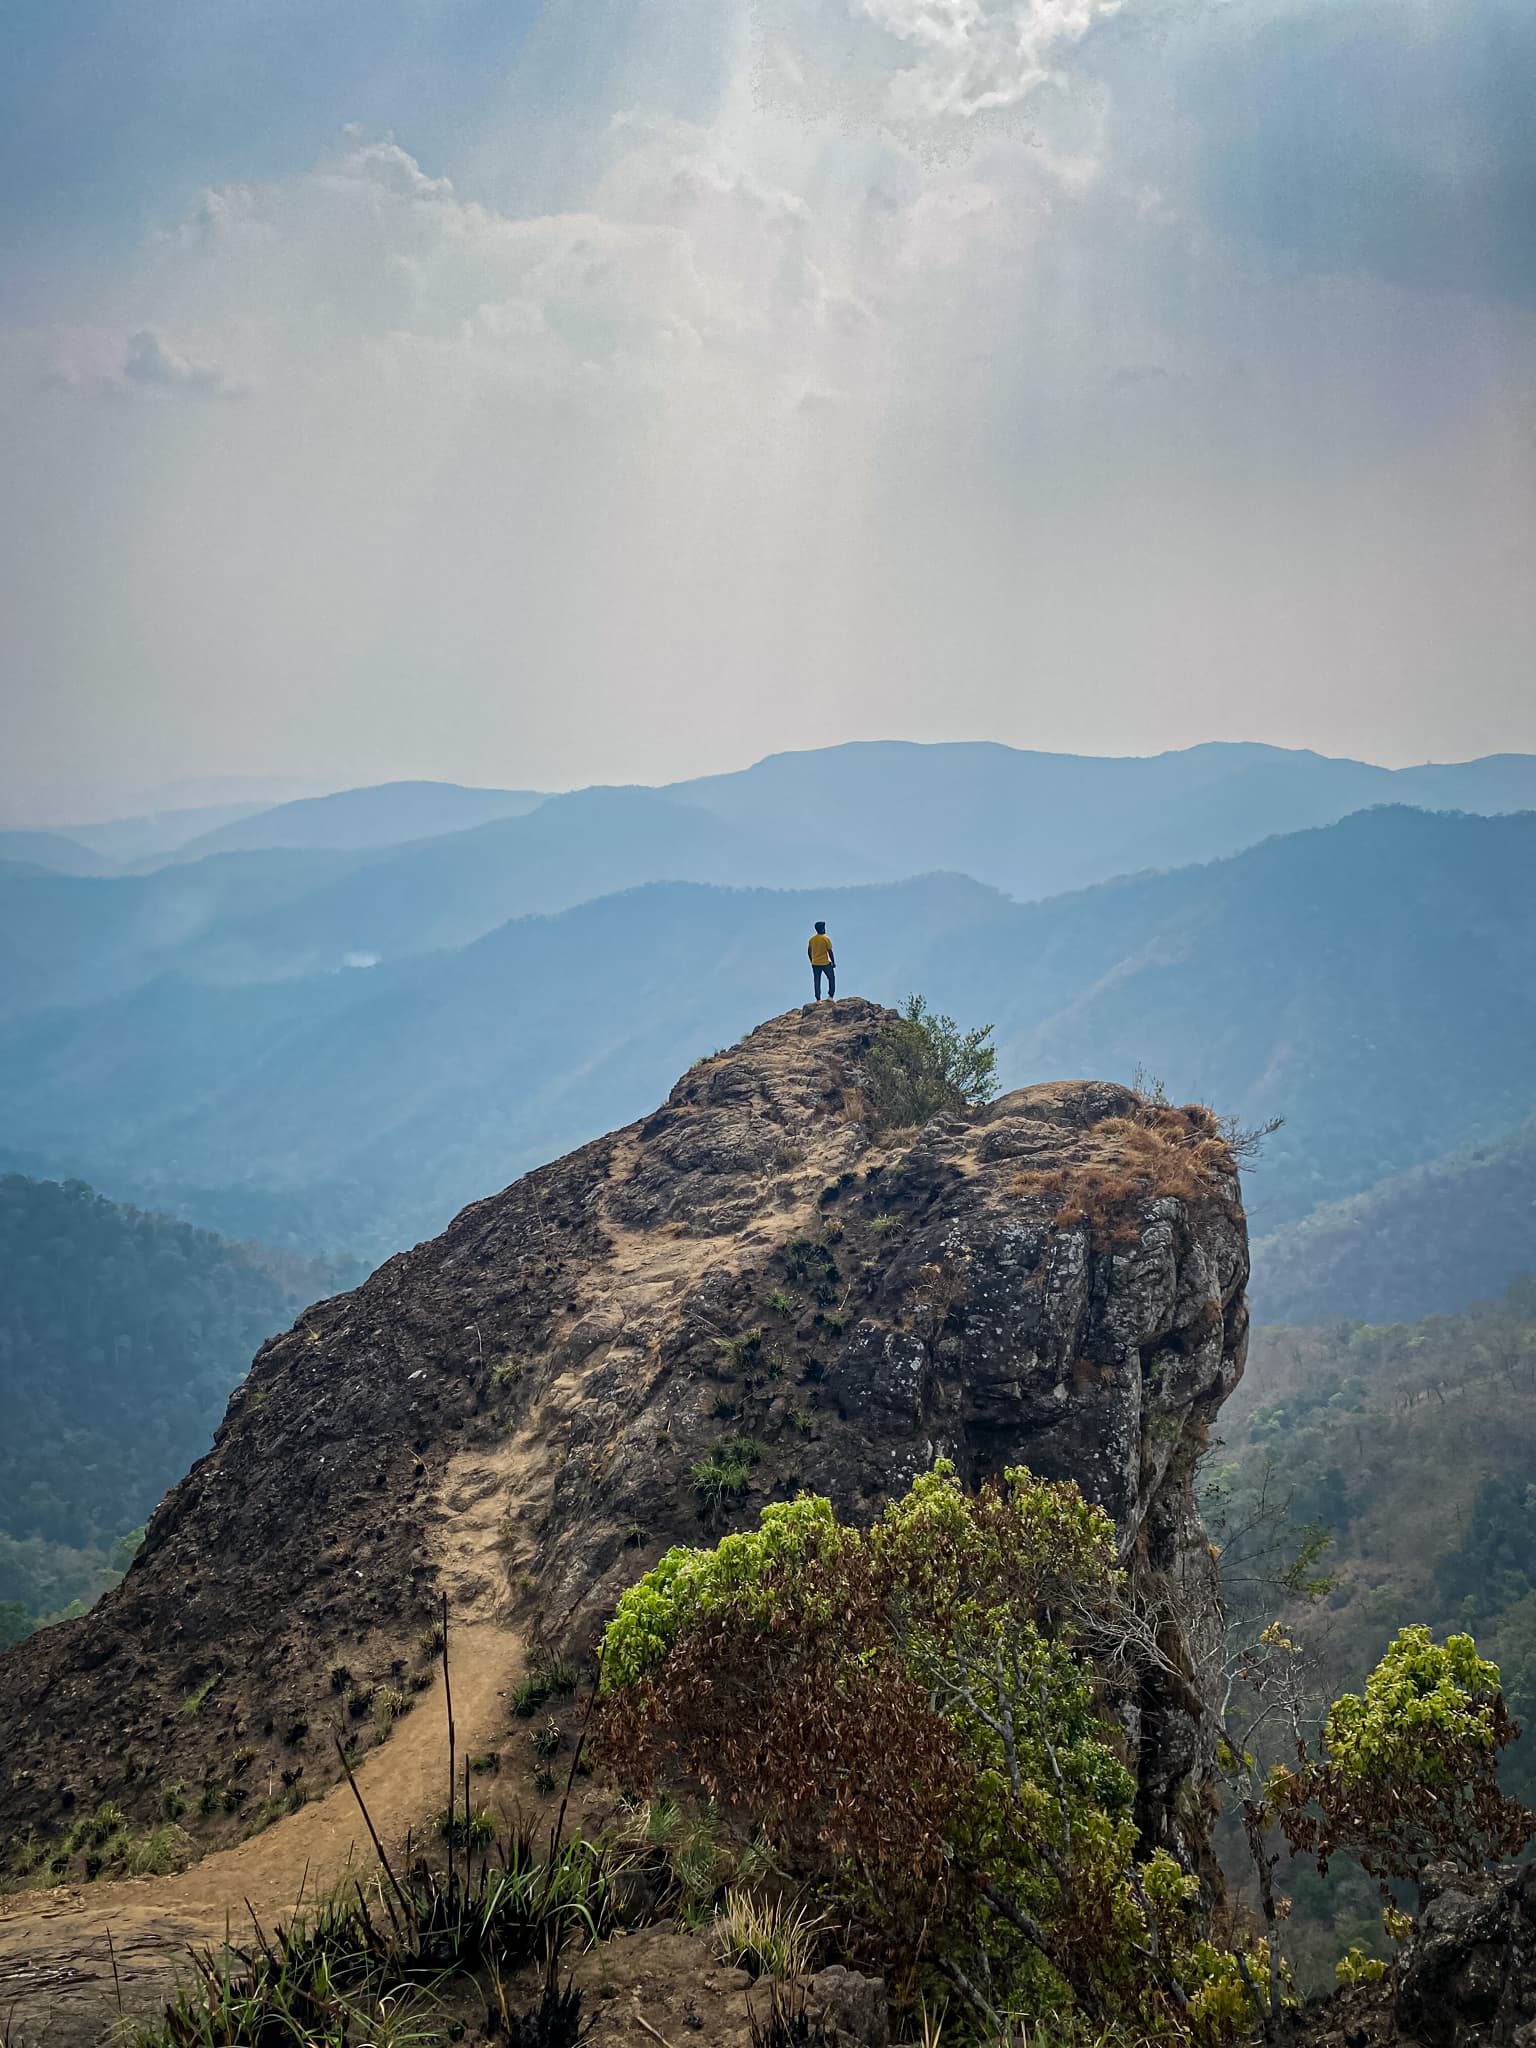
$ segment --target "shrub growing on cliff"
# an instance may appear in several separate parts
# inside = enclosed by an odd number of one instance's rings
[[[1336,1857],[1347,1854],[1380,1882],[1390,1932],[1395,1915],[1389,1881],[1416,1880],[1429,1863],[1447,1861],[1470,1871],[1521,1851],[1536,1835],[1536,1816],[1501,1790],[1498,1780],[1499,1755],[1519,1732],[1505,1706],[1497,1666],[1479,1657],[1471,1636],[1454,1634],[1441,1646],[1422,1625],[1402,1629],[1365,1682],[1363,1692],[1336,1699],[1314,1742],[1300,1647],[1276,1621],[1243,1651],[1240,1689],[1230,1688],[1221,1759],[1238,1792],[1240,1816],[1267,1926],[1275,1936],[1288,1908],[1275,1883],[1281,1862],[1276,1832],[1292,1855],[1313,1857],[1322,1876]],[[1252,1744],[1265,1723],[1289,1731],[1296,1761],[1266,1770]],[[1252,1991],[1267,2033],[1272,2039],[1283,2014],[1278,1947],[1273,1947],[1267,1999]]]
[[[702,1515],[716,1522],[745,1499],[750,1486],[753,1469],[760,1463],[766,1447],[752,1437],[733,1437],[722,1440],[705,1459],[696,1462],[691,1469],[691,1480]]]
[[[601,1734],[622,1775],[639,1787],[679,1770],[772,1840],[869,1957],[913,1977],[933,1967],[977,2018],[992,2026],[1006,2010],[1089,2012],[1097,2020],[1218,2040],[1250,2017],[1234,1959],[1197,1940],[1189,1880],[1165,1852],[1136,1867],[1133,1785],[1100,1702],[1102,1685],[1157,1648],[1116,1567],[1112,1524],[1072,1488],[1016,1471],[969,1497],[945,1466],[923,1477],[866,1532],[840,1524],[827,1500],[809,1497],[765,1509],[758,1527],[705,1550],[676,1549],[622,1598],[605,1639]]]
[[[1520,1732],[1506,1709],[1497,1666],[1479,1657],[1471,1635],[1454,1635],[1438,1646],[1425,1626],[1402,1628],[1366,1681],[1362,1695],[1344,1694],[1333,1704],[1324,1727],[1321,1756],[1273,1773],[1269,1796],[1292,1851],[1313,1855],[1324,1873],[1332,1856],[1350,1853],[1371,1876],[1414,1879],[1429,1862],[1449,1861],[1470,1870],[1519,1852],[1536,1834],[1536,1815],[1499,1789],[1499,1754]]]
[[[923,996],[909,996],[898,1022],[888,1024],[878,1033],[864,1060],[866,1090],[875,1123],[882,1128],[907,1128],[946,1110],[955,1111],[990,1100],[997,1091],[994,1050],[988,1043],[992,1025],[963,1033],[950,1017],[930,1012]]]

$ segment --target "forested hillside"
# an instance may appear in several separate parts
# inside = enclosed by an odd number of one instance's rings
[[[1333,1536],[1324,1564],[1335,1580],[1328,1598],[1297,1622],[1297,1630],[1320,1655],[1332,1692],[1361,1681],[1398,1627],[1411,1622],[1472,1630],[1483,1653],[1499,1661],[1516,1715],[1532,1732],[1511,1754],[1509,1778],[1523,1799],[1536,1798],[1536,1277],[1514,1283],[1500,1299],[1457,1315],[1398,1325],[1340,1324],[1327,1329],[1268,1327],[1255,1332],[1247,1374],[1218,1420],[1222,1442],[1206,1468],[1207,1488],[1225,1496],[1220,1518],[1238,1527],[1249,1521],[1262,1495],[1287,1503],[1293,1529],[1320,1522]]]
[[[1343,1202],[1326,1204],[1300,1222],[1255,1240],[1253,1302],[1258,1317],[1309,1324],[1347,1317],[1386,1323],[1459,1310],[1477,1298],[1500,1293],[1511,1275],[1536,1264],[1536,1118],[1502,1139],[1475,1145],[1401,1174]]]
[[[1207,1523],[1223,1548],[1223,1574],[1234,1613],[1233,1641],[1249,1642],[1263,1622],[1283,1615],[1288,1642],[1299,1647],[1299,1693],[1315,1715],[1343,1691],[1356,1691],[1402,1627],[1426,1623],[1438,1636],[1470,1630],[1481,1654],[1498,1662],[1514,1715],[1528,1732],[1504,1756],[1500,1774],[1507,1789],[1529,1803],[1536,1797],[1536,1318],[1536,1279],[1525,1278],[1499,1299],[1461,1314],[1393,1325],[1338,1323],[1325,1329],[1275,1326],[1255,1329],[1245,1378],[1221,1412],[1200,1488]],[[1285,1945],[1302,1989],[1314,1994],[1333,1988],[1335,1962],[1353,1946],[1386,1954],[1376,1883],[1345,1858],[1322,1877],[1304,1857],[1286,1863],[1280,1881],[1293,1901]],[[1248,1853],[1229,1814],[1222,1856],[1238,1892],[1256,1909]],[[1299,1576],[1328,1586],[1319,1597],[1287,1595],[1280,1574],[1323,1543]],[[1264,1763],[1291,1761],[1283,1714],[1265,1731]]]
[[[0,1603],[15,1634],[21,1618],[52,1612],[78,1597],[90,1598],[126,1560],[117,1547],[208,1445],[228,1397],[262,1339],[288,1324],[299,1306],[356,1278],[352,1271],[233,1244],[174,1220],[116,1206],[79,1182],[55,1183],[0,1177]]]

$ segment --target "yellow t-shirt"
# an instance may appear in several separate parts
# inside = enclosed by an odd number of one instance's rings
[[[833,958],[833,949],[830,937],[822,933],[814,933],[809,942],[809,957],[812,965],[827,966]]]

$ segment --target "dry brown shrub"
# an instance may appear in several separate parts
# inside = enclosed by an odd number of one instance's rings
[[[936,1361],[938,1345],[957,1309],[961,1309],[970,1298],[972,1279],[968,1258],[964,1254],[948,1261],[925,1263],[919,1270],[916,1281],[907,1298],[906,1308],[914,1327],[922,1334],[931,1361]]]
[[[879,1891],[897,1948],[913,1942],[930,1918],[942,1918],[952,1878],[946,1834],[973,1778],[960,1738],[923,1689],[903,1668],[891,1635],[885,1587],[864,1552],[854,1551],[830,1562],[807,1562],[801,1626],[783,1636],[736,1609],[695,1621],[649,1678],[604,1698],[597,1722],[598,1755],[635,1791],[692,1780],[732,1816],[768,1833],[791,1866],[827,1878],[850,1856]]]
[[[1060,1205],[1052,1219],[1053,1228],[1065,1229],[1087,1224],[1096,1245],[1125,1246],[1140,1239],[1140,1207],[1151,1199],[1174,1198],[1193,1205],[1211,1197],[1236,1173],[1236,1161],[1213,1112],[1199,1103],[1177,1108],[1144,1100],[1131,1113],[1102,1120],[1091,1132],[1092,1153],[1082,1161],[1045,1172],[1020,1172],[1011,1190],[1023,1198],[1057,1197]]]

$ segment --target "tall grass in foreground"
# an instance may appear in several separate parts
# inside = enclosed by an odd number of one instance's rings
[[[569,1947],[600,1937],[610,1922],[613,1894],[606,1854],[582,1841],[540,1857],[525,1829],[498,1843],[476,1869],[446,1874],[417,1861],[400,1879],[387,1872],[347,1881],[307,1913],[301,1911],[269,1934],[254,1917],[248,1938],[193,1955],[193,1974],[158,2022],[124,2024],[117,2036],[123,2048],[431,2048],[449,2038],[442,1996],[475,1980],[507,2039],[535,2048],[564,2048],[579,2037],[579,1996],[558,1986],[559,1962]],[[546,1994],[532,2015],[512,2011],[505,1980],[530,1964],[543,1964]]]
[[[580,1993],[559,1983],[562,1956],[601,1937],[614,1921],[617,1866],[608,1848],[563,1839],[565,1803],[541,1853],[529,1822],[497,1837],[471,1810],[468,1759],[459,1806],[445,1601],[442,1622],[432,1635],[443,1664],[449,1737],[449,1806],[439,1825],[446,1844],[446,1867],[437,1868],[407,1849],[403,1874],[397,1873],[382,1844],[339,1738],[336,1749],[374,1848],[378,1868],[370,1875],[352,1877],[269,1933],[253,1913],[248,1937],[191,1955],[192,1973],[158,2021],[121,2020],[115,2038],[120,2048],[434,2048],[464,2033],[444,2007],[449,1992],[483,1997],[487,2027],[515,2048],[573,2048],[580,2035]],[[529,2013],[513,2009],[506,1983],[529,1965],[543,1966],[544,1994]],[[583,1746],[578,1742],[566,1799]]]

